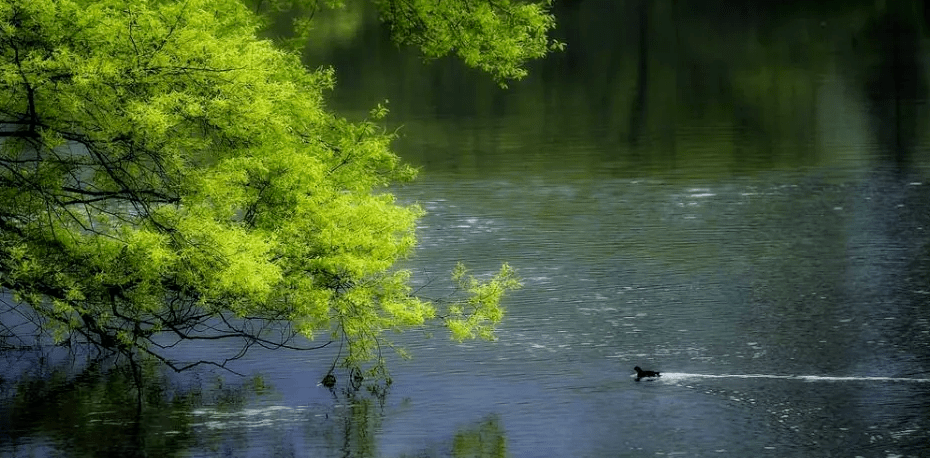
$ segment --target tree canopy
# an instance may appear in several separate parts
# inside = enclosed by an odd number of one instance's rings
[[[507,264],[494,276],[480,282],[460,268],[453,274],[467,295],[444,308],[411,293],[410,272],[393,267],[415,247],[415,221],[424,212],[416,205],[399,205],[385,187],[416,176],[389,148],[393,136],[377,124],[387,111],[379,105],[364,122],[349,122],[327,109],[324,94],[336,83],[332,68],[307,69],[297,54],[256,36],[262,23],[256,7],[236,0],[10,0],[0,4],[0,287],[16,296],[7,309],[27,317],[57,341],[80,340],[134,361],[147,354],[178,370],[205,363],[223,366],[228,360],[176,361],[166,349],[187,339],[241,339],[243,352],[253,345],[299,348],[291,339],[295,334],[346,345],[340,361],[351,368],[379,358],[383,333],[441,318],[456,338],[488,337],[501,317],[500,296],[520,284]],[[524,62],[555,46],[545,35],[553,25],[545,4],[516,4],[505,1],[378,0],[377,4],[400,42],[418,44],[431,58],[451,51],[502,80],[522,76]],[[15,330],[0,323],[8,338]]]

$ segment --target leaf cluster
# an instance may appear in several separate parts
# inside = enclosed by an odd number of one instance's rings
[[[505,263],[497,273],[485,282],[469,274],[464,264],[458,263],[453,271],[453,279],[465,294],[465,299],[451,304],[448,308],[448,314],[443,317],[454,339],[461,341],[467,339],[480,338],[493,341],[495,327],[503,318],[504,311],[500,303],[505,294],[509,291],[519,289],[522,285],[514,269]]]
[[[521,79],[527,75],[526,65],[529,61],[541,58],[553,51],[564,49],[566,45],[548,36],[557,23],[550,12],[553,0],[372,0],[396,43],[418,47],[426,59],[434,59],[453,54],[470,66],[489,73],[501,86],[506,87],[508,81]],[[314,30],[319,27],[316,16],[317,11],[346,7],[345,0],[245,0],[255,11],[276,14],[296,11],[291,20],[294,37],[286,42],[297,49],[308,40],[312,40]]]
[[[564,44],[548,38],[548,32],[555,27],[555,18],[549,12],[551,1],[529,2],[506,0],[376,0],[382,19],[390,25],[394,40],[401,44],[410,44],[419,47],[427,58],[432,59],[454,53],[468,65],[490,73],[503,87],[508,80],[519,80],[528,74],[525,66],[528,61],[540,58],[552,51],[564,48]]]

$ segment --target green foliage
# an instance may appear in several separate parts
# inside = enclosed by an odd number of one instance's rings
[[[390,24],[393,37],[398,43],[417,45],[427,58],[436,58],[454,53],[467,64],[491,73],[503,87],[507,80],[523,78],[527,74],[525,62],[542,57],[551,51],[564,48],[564,44],[550,39],[547,34],[555,25],[555,18],[548,11],[552,1],[547,0],[536,3],[505,0],[374,0],[380,10],[382,19]]]
[[[555,26],[555,18],[549,12],[552,0],[525,1],[521,0],[373,0],[379,9],[382,20],[389,24],[393,39],[400,44],[417,46],[428,60],[454,54],[468,65],[488,72],[505,88],[507,80],[519,80],[528,74],[525,66],[528,61],[543,57],[551,51],[564,49],[565,44],[548,38],[548,34]],[[345,8],[344,0],[246,0],[254,10],[278,13],[285,11],[301,13],[291,18],[294,37],[288,44],[296,47],[312,38],[315,29],[321,26],[314,19],[316,12],[322,9]]]
[[[58,340],[76,337],[132,358],[139,352],[147,353],[179,370],[189,367],[168,359],[154,335],[165,334],[176,339],[242,338],[247,344],[287,346],[287,340],[270,342],[260,330],[275,322],[311,338],[321,334],[348,343],[344,363],[354,366],[379,357],[383,331],[419,325],[436,316],[433,304],[411,295],[408,272],[391,268],[415,247],[415,221],[423,212],[416,205],[398,205],[385,186],[414,178],[415,170],[401,163],[389,148],[393,136],[374,123],[388,113],[381,103],[371,111],[372,120],[352,123],[327,111],[323,96],[335,83],[332,69],[307,70],[296,56],[254,36],[260,23],[247,7],[235,0],[135,1],[123,0],[13,0],[0,5],[0,285],[34,310],[40,325]],[[491,336],[491,326],[501,320],[500,295],[519,284],[506,265],[496,277],[483,284],[457,270],[456,277],[472,296],[446,319],[456,338]]]
[[[453,271],[453,278],[458,284],[460,289],[466,293],[467,299],[449,306],[448,313],[444,318],[454,338],[460,341],[479,337],[484,339],[493,340],[494,326],[503,319],[503,310],[499,303],[506,292],[517,289],[522,286],[516,273],[507,263],[503,265],[497,274],[487,281],[483,282],[469,274],[464,265],[459,263]]]

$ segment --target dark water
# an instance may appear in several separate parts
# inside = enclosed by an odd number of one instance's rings
[[[567,51],[535,64],[530,78],[506,91],[450,59],[423,65],[415,53],[396,50],[363,14],[308,53],[336,65],[340,76],[333,107],[354,117],[388,97],[392,126],[402,126],[398,153],[423,168],[418,182],[395,190],[401,200],[421,203],[430,213],[420,222],[420,247],[409,263],[427,295],[442,296],[450,269],[461,259],[476,272],[493,271],[505,260],[518,269],[526,286],[507,300],[508,315],[495,342],[450,343],[442,333],[411,332],[394,337],[414,358],[391,362],[394,384],[386,398],[333,396],[317,384],[331,361],[332,353],[252,353],[236,367],[246,378],[204,372],[186,378],[151,372],[150,407],[137,417],[128,379],[117,371],[55,372],[58,355],[5,354],[8,370],[0,381],[0,456],[445,456],[582,457],[659,456],[884,457],[930,456],[930,171],[927,93],[929,45],[921,2],[727,2],[564,1],[556,10]],[[658,380],[635,382],[630,376],[635,365],[664,372]]]

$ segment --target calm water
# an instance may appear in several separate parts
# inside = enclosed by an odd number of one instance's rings
[[[443,296],[449,271],[461,259],[476,272],[491,271],[506,261],[518,269],[526,285],[507,300],[508,315],[495,342],[450,343],[440,331],[429,339],[419,330],[394,337],[414,358],[391,362],[394,384],[386,398],[334,396],[317,384],[331,362],[332,353],[252,353],[236,367],[246,378],[206,372],[180,377],[151,372],[150,409],[136,418],[126,377],[103,369],[76,374],[56,370],[61,355],[6,354],[0,386],[0,456],[155,456],[562,457],[671,456],[871,457],[930,456],[930,135],[927,110],[928,42],[921,4],[902,1],[824,4],[736,2],[721,11],[717,2],[566,2],[557,11],[568,50],[536,65],[530,78],[506,91],[450,59],[424,65],[414,53],[396,50],[365,15],[309,54],[336,65],[342,82],[333,96],[334,107],[353,116],[388,97],[395,126],[402,126],[398,153],[423,168],[418,182],[394,191],[405,202],[420,202],[430,213],[420,222],[420,248],[408,263],[427,296]],[[630,376],[635,365],[664,372],[658,380],[635,382]]]

